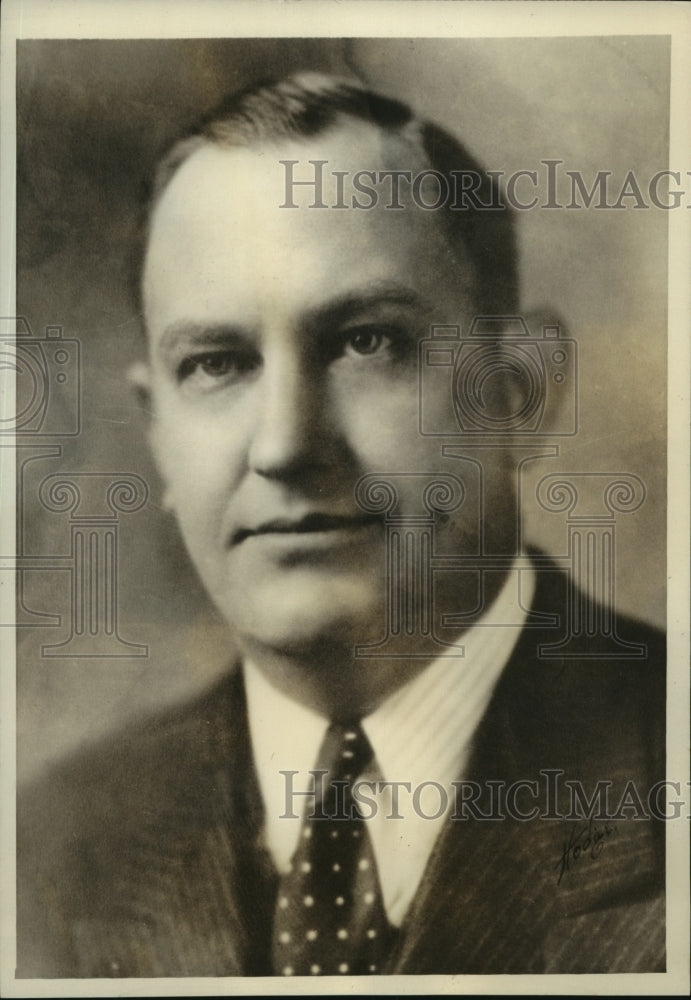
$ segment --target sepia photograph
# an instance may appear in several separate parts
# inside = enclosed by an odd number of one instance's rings
[[[472,992],[620,992],[625,974],[633,992],[665,993],[688,984],[688,473],[688,110],[679,112],[679,61],[689,42],[689,4],[647,4],[271,3],[166,4],[67,4],[64,28],[49,3],[13,3],[5,24],[3,111],[2,507],[3,669],[5,882],[3,984],[7,996]]]

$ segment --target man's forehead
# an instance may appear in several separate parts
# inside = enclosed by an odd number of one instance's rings
[[[334,125],[315,135],[262,139],[250,145],[234,145],[206,142],[194,151],[175,173],[159,201],[186,200],[195,190],[200,192],[211,185],[244,198],[259,194],[279,206],[285,203],[286,183],[290,180],[292,199],[299,207],[308,207],[315,202],[314,179],[318,179],[324,202],[330,205],[344,199],[343,191],[352,189],[353,182],[369,173],[375,173],[374,184],[383,184],[382,173],[389,171],[410,171],[413,175],[430,166],[411,126],[400,132],[385,131],[375,124],[343,116]],[[384,198],[377,200],[377,208],[384,204]]]
[[[423,157],[407,136],[386,133],[366,122],[353,122],[347,128],[339,125],[308,139],[289,139],[247,147],[229,147],[208,143],[197,149],[173,177],[153,215],[143,283],[146,312],[169,323],[171,314],[180,311],[183,297],[186,311],[229,312],[250,316],[275,301],[283,311],[303,314],[330,299],[384,283],[414,287],[421,298],[435,297],[440,273],[465,296],[472,271],[464,255],[450,254],[439,213],[422,210],[401,194],[402,210],[390,210],[383,172],[409,169]],[[376,204],[365,208],[368,196],[357,191],[357,175],[369,170],[380,186]],[[316,188],[315,170],[321,178]]]

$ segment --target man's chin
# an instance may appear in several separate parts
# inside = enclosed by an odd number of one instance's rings
[[[359,645],[377,642],[385,633],[385,616],[383,596],[361,582],[342,579],[334,581],[296,581],[278,586],[274,583],[237,595],[221,610],[239,637],[255,647],[260,646],[286,654],[311,656],[329,648],[338,648],[344,652]]]

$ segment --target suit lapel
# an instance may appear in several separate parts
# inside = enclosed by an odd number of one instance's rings
[[[260,843],[262,807],[251,755],[242,673],[236,670],[192,708],[166,724],[166,730],[151,741],[158,747],[163,739],[177,765],[168,766],[159,786],[154,783],[158,800],[149,802],[125,828],[120,851],[118,831],[107,851],[100,850],[94,863],[102,867],[119,854],[117,865],[106,869],[98,884],[111,886],[74,928],[81,975],[178,976],[248,975],[265,972],[275,892],[275,870]]]
[[[658,824],[633,818],[630,813],[612,823],[561,818],[545,819],[546,781],[542,769],[561,770],[556,812],[567,818],[572,807],[563,782],[569,778],[579,780],[590,795],[600,779],[612,781],[611,807],[620,801],[621,792],[633,775],[642,788],[651,775],[643,730],[611,732],[612,697],[621,702],[618,677],[635,692],[636,676],[626,665],[549,662],[537,656],[538,645],[554,638],[542,631],[525,629],[473,740],[473,752],[464,778],[484,790],[476,806],[484,816],[505,812],[505,819],[481,819],[457,807],[438,840],[386,971],[390,973],[527,973],[545,969],[545,942],[558,921],[563,936],[587,913],[632,902],[650,892],[659,873]],[[537,781],[539,814],[532,820],[511,819],[500,805],[489,803],[490,781],[501,782],[504,793],[515,781]],[[543,613],[561,605],[562,575],[542,573],[533,606]],[[528,814],[535,798],[518,799],[519,807]],[[587,951],[578,958],[587,965]]]
[[[398,973],[465,973],[539,971],[539,926],[544,903],[549,853],[546,842],[546,831],[532,824],[508,819],[477,819],[457,805],[433,851],[418,892],[401,931],[399,946],[387,971]],[[495,697],[475,737],[475,748],[464,780],[485,788],[488,780],[511,782],[527,777],[511,736],[511,692]],[[498,811],[485,795],[473,805],[481,815],[490,816]]]

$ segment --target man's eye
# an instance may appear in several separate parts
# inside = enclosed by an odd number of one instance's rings
[[[253,366],[253,361],[250,357],[227,351],[212,351],[186,357],[178,367],[178,381],[183,382],[191,382],[197,384],[212,384],[219,381],[228,381],[250,370]]]
[[[347,344],[355,353],[362,355],[369,355],[375,353],[380,349],[385,339],[385,335],[381,330],[369,328],[366,328],[361,330],[357,330],[348,337]]]
[[[346,332],[345,337],[345,349],[347,353],[365,357],[381,353],[394,353],[397,348],[399,339],[396,335],[396,331],[392,328],[380,326],[365,326]]]

